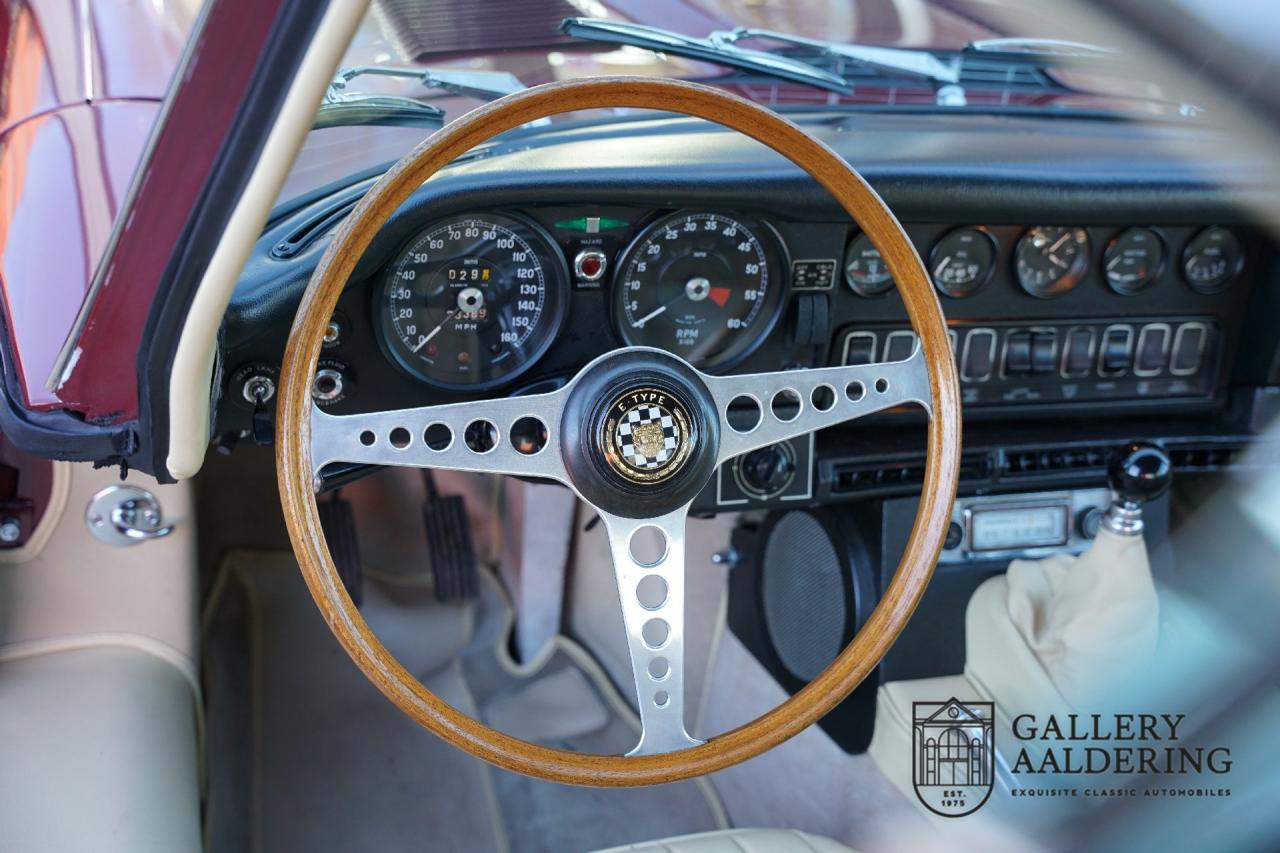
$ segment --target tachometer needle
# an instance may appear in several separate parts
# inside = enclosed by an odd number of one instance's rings
[[[430,333],[420,339],[418,343],[411,351],[416,353],[441,331],[443,327],[452,317],[457,312],[457,308],[447,312],[440,324],[435,327]]]
[[[642,318],[632,323],[633,328],[640,328],[648,321],[660,315],[667,310],[671,303],[667,303],[654,310]]]

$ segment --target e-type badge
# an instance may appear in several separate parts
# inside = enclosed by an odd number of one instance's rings
[[[616,398],[608,411],[601,438],[605,457],[615,471],[631,482],[652,484],[668,479],[681,468],[689,456],[693,441],[689,413],[684,404],[668,391],[650,387],[644,387],[628,391]]]

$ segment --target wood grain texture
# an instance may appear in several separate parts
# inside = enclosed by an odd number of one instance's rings
[[[856,687],[888,651],[916,607],[931,576],[948,526],[957,485],[961,426],[958,382],[944,318],[928,274],[895,217],[865,181],[833,151],[781,116],[744,99],[698,84],[650,78],[613,76],[538,86],[482,106],[429,137],[382,177],[344,221],[312,277],[299,306],[289,338],[280,377],[276,453],[279,487],[290,537],[308,587],[331,630],[365,675],[405,713],[448,742],[500,767],[542,779],[579,785],[622,786],[657,784],[698,776],[739,763],[787,740],[818,720]],[[691,749],[669,754],[628,757],[567,752],[512,738],[461,714],[429,692],[395,660],[370,631],[341,585],[320,526],[312,484],[310,451],[311,381],[326,324],[354,267],[379,228],[414,190],[448,163],[494,135],[540,118],[577,110],[615,107],[662,110],[706,119],[746,134],[789,158],[828,189],[882,253],[905,304],[929,370],[933,413],[927,435],[927,463],[918,515],[898,570],[864,627],[826,670],[790,699],[760,718]]]

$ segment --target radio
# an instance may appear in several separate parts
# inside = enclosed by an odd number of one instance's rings
[[[1215,394],[1221,335],[1213,318],[1184,316],[1167,318],[1029,322],[1008,321],[951,325],[950,332],[965,404],[975,406],[1117,400],[1212,399]],[[900,327],[857,327],[844,330],[837,340],[836,354],[843,365],[907,359],[919,344],[914,331]]]

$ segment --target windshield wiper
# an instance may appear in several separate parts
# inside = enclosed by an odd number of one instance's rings
[[[349,93],[344,91],[350,81],[360,76],[385,76],[415,79],[425,88],[486,101],[490,101],[527,88],[515,76],[507,72],[442,70],[388,66],[355,66],[338,71],[331,82],[315,118],[313,129],[357,125],[376,125],[438,129],[444,124],[445,110],[409,97],[367,93]]]
[[[568,36],[596,42],[629,46],[711,63],[806,85],[842,94],[852,94],[852,87],[844,78],[800,61],[760,51],[741,48],[730,43],[692,37],[655,27],[625,22],[587,18],[565,18],[560,30]]]

